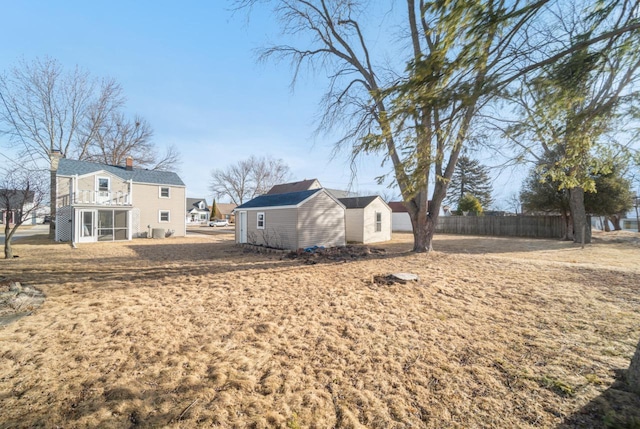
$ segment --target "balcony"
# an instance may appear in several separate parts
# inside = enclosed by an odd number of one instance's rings
[[[114,192],[106,191],[82,190],[78,190],[71,195],[73,199],[72,204],[88,204],[100,206],[131,206],[131,197],[129,193],[118,191]]]

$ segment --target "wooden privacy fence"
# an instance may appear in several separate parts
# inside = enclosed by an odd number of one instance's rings
[[[451,234],[481,235],[492,236],[510,236],[540,238],[565,238],[566,226],[561,216],[439,216],[436,228],[436,232],[440,233]]]

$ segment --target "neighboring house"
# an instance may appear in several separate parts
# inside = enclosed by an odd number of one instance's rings
[[[397,232],[412,232],[413,230],[410,217],[408,211],[403,202],[399,201],[397,202],[389,202],[388,204],[392,211],[392,231]],[[442,206],[439,212],[439,216],[449,216],[452,214],[449,206]],[[431,205],[431,200],[429,200],[427,205]]]
[[[231,203],[215,203],[215,213],[212,213],[212,220],[227,220],[231,224],[235,222],[235,217],[234,210],[238,205]],[[212,208],[210,205],[209,209],[212,210]]]
[[[278,194],[269,194],[257,197],[235,208],[234,212],[236,216],[236,242],[262,245],[268,247],[292,250],[314,246],[334,247],[346,245],[345,218],[345,206],[323,188]]]
[[[153,231],[154,235],[159,230],[167,231],[177,236],[184,236],[186,232],[185,217],[186,188],[184,183],[176,173],[133,168],[133,160],[128,157],[126,166],[116,166],[62,158],[58,160],[52,160],[52,169],[56,175],[56,241],[89,242],[123,240],[147,236]]]
[[[0,189],[0,224],[13,224],[20,216],[19,209],[23,212],[27,212],[33,208],[35,194],[33,191],[19,190]]]
[[[267,195],[271,195],[289,193],[318,189],[323,188],[317,179],[304,179],[306,180],[275,185],[265,194]]]
[[[306,179],[301,181],[275,185],[268,191],[266,195],[270,195],[302,191],[322,188],[322,186],[318,180],[319,179]],[[334,189],[323,188],[328,192],[336,199],[351,197],[355,196],[352,192]]]
[[[186,222],[193,224],[195,223],[200,224],[204,224],[208,223],[210,216],[210,210],[205,199],[187,198],[186,201]]]
[[[412,232],[413,230],[409,214],[403,202],[389,202],[388,204],[392,211],[392,231],[397,232]]]
[[[340,198],[339,201],[346,207],[346,238],[348,242],[369,243],[373,243],[387,241],[391,240],[392,222],[392,209],[378,196],[366,196],[362,197]]]

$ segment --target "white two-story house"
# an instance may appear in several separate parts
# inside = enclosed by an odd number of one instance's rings
[[[186,232],[185,217],[186,186],[176,173],[133,168],[133,160],[129,157],[125,166],[116,166],[61,158],[52,161],[52,169],[56,177],[56,190],[55,201],[56,241],[89,242],[127,240],[138,237],[151,236],[152,231],[162,229],[173,236],[184,236]]]

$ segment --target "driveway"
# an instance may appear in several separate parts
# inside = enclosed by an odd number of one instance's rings
[[[35,225],[24,225],[18,228],[12,239],[12,243],[14,243],[22,238],[37,235],[47,235],[49,231],[49,224],[37,224]],[[5,237],[4,230],[5,225],[3,223],[0,227],[0,245],[3,245],[5,241]]]

